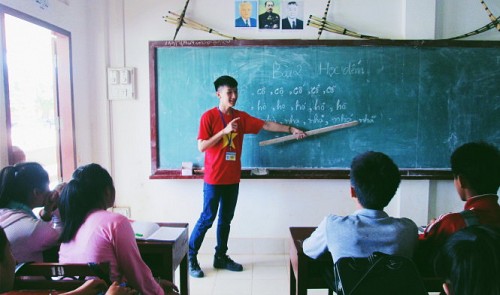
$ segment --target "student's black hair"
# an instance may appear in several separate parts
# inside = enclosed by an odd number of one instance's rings
[[[386,155],[380,152],[370,151],[359,155],[354,158],[351,164],[351,170],[350,174],[351,184],[355,191],[359,202],[365,208],[369,209],[382,210],[390,201],[393,197],[400,183],[400,174],[397,165]]]
[[[500,228],[488,225],[477,225],[468,227],[455,233],[449,238],[441,249],[435,261],[435,270],[437,275],[447,280],[452,288],[453,294],[458,295],[496,295],[500,294]]]
[[[4,229],[1,226],[0,229],[0,264],[4,262],[6,258],[4,255],[6,247],[8,246],[9,242],[5,233]]]
[[[0,172],[0,208],[5,208],[10,201],[14,201],[27,204],[31,195],[32,195],[34,188],[41,192],[48,191],[49,179],[48,174],[40,164],[35,162],[22,162],[24,163],[19,163],[13,166],[5,166]]]
[[[475,190],[477,194],[496,194],[500,186],[500,153],[499,149],[492,145],[485,142],[471,142],[463,145],[456,149],[451,156],[451,168],[454,175],[456,178],[459,174],[466,179],[471,188]]]
[[[77,168],[73,174],[72,178],[64,188],[61,193],[58,206],[63,224],[63,229],[60,238],[60,242],[68,242],[72,240],[90,212],[96,209],[106,209],[106,197],[105,193],[107,189],[114,189],[113,181],[111,176],[104,168],[97,164],[93,163]]]
[[[227,86],[231,88],[236,88],[238,85],[238,83],[233,77],[225,75],[223,76],[221,76],[214,81],[214,85],[216,92],[222,86]]]

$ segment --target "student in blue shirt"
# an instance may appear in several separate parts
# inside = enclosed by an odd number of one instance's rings
[[[393,197],[400,183],[400,175],[397,165],[384,153],[370,151],[356,156],[352,161],[350,174],[351,182],[351,198],[356,204],[358,210],[347,216],[341,216],[333,214],[326,216],[309,238],[303,242],[304,253],[312,258],[317,258],[328,250],[331,254],[334,262],[343,257],[367,257],[376,251],[392,255],[397,255],[411,258],[418,238],[418,230],[416,224],[408,218],[399,218],[391,217],[383,210]]]

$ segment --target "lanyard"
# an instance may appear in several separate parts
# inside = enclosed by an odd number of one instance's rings
[[[232,140],[232,131],[230,134],[226,135],[227,137],[229,150],[231,150]],[[224,115],[220,109],[218,108],[219,113],[222,121],[223,123],[224,129],[227,125],[226,121],[225,123]],[[234,110],[232,110],[232,118],[231,120],[235,119],[234,118]]]

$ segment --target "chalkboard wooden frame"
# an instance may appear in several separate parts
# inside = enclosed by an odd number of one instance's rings
[[[158,105],[158,97],[157,80],[158,76],[157,65],[157,49],[164,47],[197,47],[228,46],[232,47],[241,46],[381,46],[426,47],[461,47],[496,48],[500,47],[500,41],[473,41],[423,40],[301,40],[200,40],[198,41],[149,41],[150,83],[150,113],[151,135],[151,179],[199,179],[203,177],[203,171],[195,170],[192,176],[181,176],[181,169],[163,169],[159,166]],[[242,169],[242,178],[261,179],[292,179],[296,178],[309,179],[349,179],[349,169],[270,169],[267,175],[253,175],[249,169]],[[401,169],[402,179],[453,179],[452,175],[449,169]]]

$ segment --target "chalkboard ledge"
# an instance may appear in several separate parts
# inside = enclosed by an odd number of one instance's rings
[[[323,179],[349,179],[349,169],[266,169],[260,168],[256,176],[256,173],[250,169],[243,169],[241,173],[241,178],[244,179]],[[449,169],[400,169],[401,177],[403,179],[418,179],[441,180],[449,180],[453,179],[453,175]],[[203,179],[203,170],[195,170],[192,176],[181,176],[181,170],[156,170],[151,174],[150,179]]]

